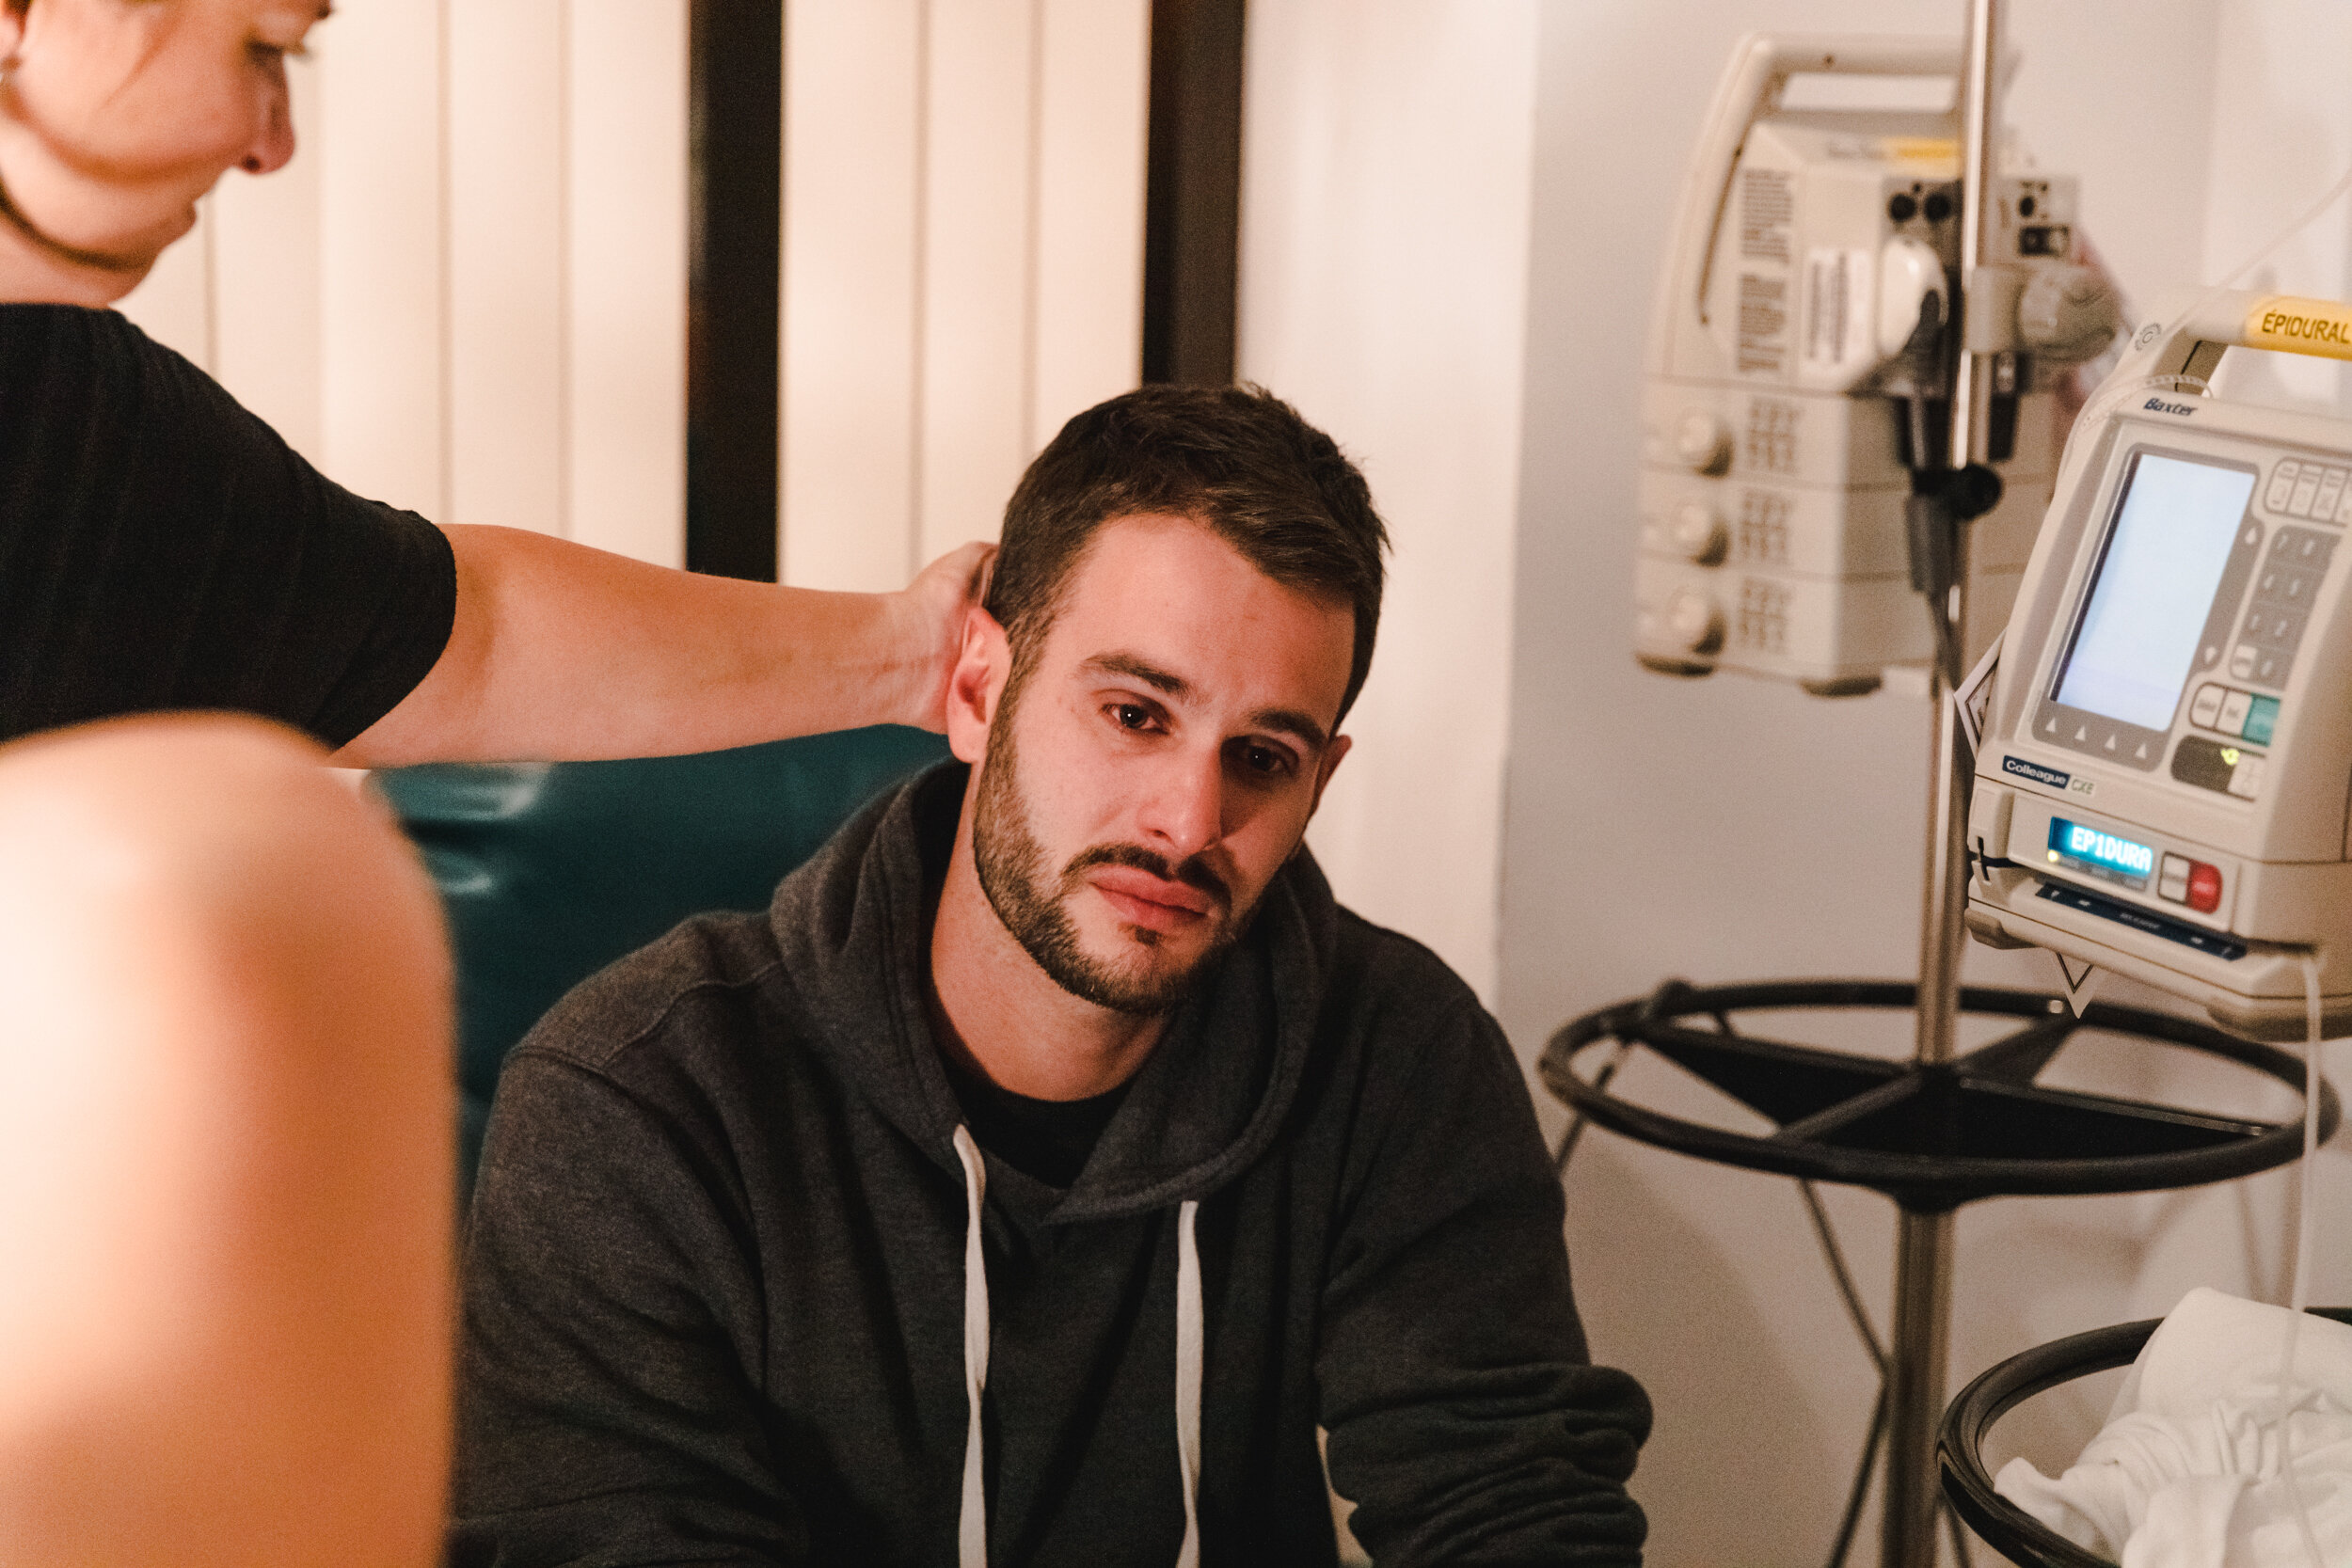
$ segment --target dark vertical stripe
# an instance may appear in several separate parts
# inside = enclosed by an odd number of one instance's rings
[[[783,0],[692,0],[691,15],[691,163],[686,483],[687,565],[697,572],[772,582],[777,575]]]
[[[1234,378],[1245,0],[1152,0],[1144,295],[1143,373],[1146,382],[1223,385]]]

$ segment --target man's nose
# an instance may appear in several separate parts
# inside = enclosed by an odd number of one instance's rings
[[[1189,754],[1169,759],[1142,804],[1138,827],[1169,860],[1180,863],[1214,844],[1222,836],[1223,768],[1221,754],[1213,751],[1204,756]]]

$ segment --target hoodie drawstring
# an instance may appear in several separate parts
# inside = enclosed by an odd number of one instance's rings
[[[1186,1199],[1180,1207],[1178,1226],[1178,1279],[1176,1372],[1175,1400],[1179,1454],[1186,1523],[1176,1568],[1198,1568],[1200,1548],[1197,1495],[1200,1463],[1200,1409],[1204,1333],[1202,1293],[1195,1233],[1199,1201]]]
[[[969,1418],[959,1524],[959,1568],[987,1568],[987,1531],[981,1410],[990,1346],[990,1313],[981,1226],[985,1176],[981,1154],[968,1129],[959,1124],[952,1140],[966,1177],[967,1231],[965,1255],[964,1365]],[[1198,1200],[1184,1200],[1179,1209],[1175,1398],[1179,1459],[1186,1523],[1176,1568],[1199,1568],[1198,1487],[1204,1332],[1202,1291],[1196,1237]]]
[[[965,1253],[964,1378],[969,1412],[959,1528],[959,1568],[987,1568],[986,1505],[983,1464],[982,1404],[991,1338],[989,1304],[980,1217],[985,1187],[984,1167],[977,1146],[965,1127],[958,1125],[953,1141],[965,1173],[967,1193],[967,1240]]]

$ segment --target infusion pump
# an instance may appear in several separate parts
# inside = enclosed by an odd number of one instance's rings
[[[1722,667],[1796,681],[1822,695],[1872,690],[1888,664],[1924,664],[1934,647],[1928,611],[1912,584],[1904,512],[1914,470],[1944,467],[1945,383],[1960,334],[1949,322],[1961,215],[1956,118],[1948,111],[1790,106],[1791,78],[1959,76],[1958,43],[1927,39],[1757,37],[1743,41],[1727,69],[1692,158],[1650,323],[1643,413],[1636,657],[1654,671],[1697,676]],[[1988,445],[2005,497],[1971,526],[1972,590],[1966,644],[1980,648],[2003,623],[2043,512],[2056,465],[2055,368],[2097,356],[2113,338],[2113,297],[2088,269],[2070,264],[2077,250],[2076,182],[2061,176],[2012,173],[1998,179],[1985,216],[1992,234],[1980,299],[1969,308],[1969,348],[1998,355]]]
[[[2316,949],[2328,1033],[2352,1025],[2352,420],[2233,403],[2203,392],[2224,350],[2237,344],[2352,359],[2352,307],[2230,293],[2150,322],[2089,407],[2058,479],[2055,501],[2018,593],[1982,724],[1969,820],[1969,927],[1994,945],[2040,944],[2200,1002],[2221,1026],[2254,1038],[2302,1038],[2306,1031],[2303,955]]]

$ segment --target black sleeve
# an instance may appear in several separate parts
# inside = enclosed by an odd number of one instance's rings
[[[307,731],[331,748],[349,740],[395,706],[431,670],[448,641],[456,605],[455,567],[446,537],[424,518],[351,495],[321,475],[203,372],[113,312],[48,306],[0,306],[0,738],[114,715],[170,709],[226,709],[263,715]]]
[[[1358,1505],[1351,1528],[1381,1568],[1424,1564],[1638,1565],[1645,1524],[1625,1487],[1651,1418],[1646,1396],[1626,1373],[1590,1365],[1573,1303],[1563,1233],[1564,1207],[1519,1073],[1498,1027],[1473,1002],[1457,1010],[1420,1053],[1391,1053],[1367,1087],[1367,1104],[1387,1107],[1377,1132],[1351,1156],[1349,1202],[1326,1290],[1317,1368],[1334,1489]]]
[[[465,1272],[454,1516],[448,1568],[551,1568],[555,1565],[724,1564],[773,1568],[808,1561],[805,1524],[780,1482],[755,1382],[763,1330],[744,1242],[713,1201],[690,1151],[672,1137],[661,1117],[602,1074],[526,1046],[510,1062],[500,1086],[473,1207]]]

